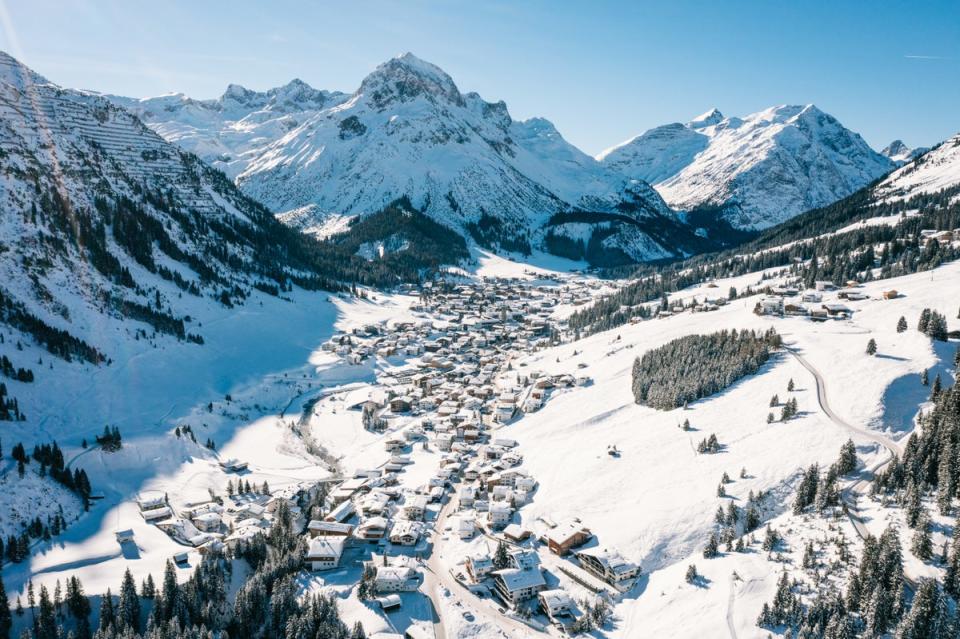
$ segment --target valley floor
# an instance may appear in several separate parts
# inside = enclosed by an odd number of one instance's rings
[[[930,272],[863,285],[868,300],[848,302],[852,319],[817,323],[799,318],[772,318],[753,314],[754,298],[739,299],[710,313],[686,313],[626,326],[515,358],[513,370],[588,376],[590,384],[552,391],[544,407],[494,429],[495,436],[514,438],[537,488],[530,502],[519,507],[515,522],[537,532],[548,522],[578,520],[594,534],[593,545],[616,550],[642,567],[643,575],[633,588],[616,598],[611,622],[598,633],[613,637],[766,637],[770,632],[755,625],[762,603],[771,599],[783,568],[797,573],[804,541],[841,535],[858,549],[858,534],[847,517],[833,520],[790,514],[793,492],[802,470],[814,462],[828,467],[849,437],[854,440],[862,467],[879,465],[888,454],[870,432],[903,442],[930,390],[918,382],[922,370],[951,379],[954,343],[935,346],[914,328],[923,307],[953,315],[943,291],[960,280],[960,262]],[[431,319],[412,310],[416,296],[372,294],[366,301],[297,292],[291,302],[257,294],[243,307],[202,319],[206,346],[128,340],[112,365],[95,368],[49,360],[58,381],[14,386],[30,420],[4,426],[3,445],[56,439],[69,462],[87,471],[97,499],[85,515],[70,494],[55,497],[72,523],[50,542],[38,542],[28,560],[3,567],[9,597],[23,596],[28,581],[49,586],[77,574],[90,594],[116,588],[127,567],[138,582],[149,573],[159,578],[169,557],[188,550],[189,562],[177,571],[183,580],[201,557],[143,519],[133,498],[149,492],[166,494],[175,512],[224,492],[229,476],[218,462],[236,458],[250,464],[243,479],[278,489],[385,464],[384,440],[407,422],[380,434],[365,429],[355,405],[367,396],[383,374],[405,363],[407,357],[371,358],[356,366],[319,347],[336,332],[382,322]],[[348,561],[340,571],[302,576],[304,589],[328,588],[338,593],[345,620],[361,620],[369,632],[399,632],[415,621],[431,623],[448,637],[522,636],[542,633],[457,588],[441,573],[462,571],[467,552],[496,542],[482,535],[467,543],[458,540],[440,507],[431,507],[431,517],[441,518],[435,533],[416,548],[428,557],[427,598],[405,592],[402,612],[387,615],[356,597],[359,565]],[[760,370],[717,395],[671,412],[635,405],[629,386],[633,358],[678,336],[724,329],[765,329],[774,326],[788,345]],[[719,505],[744,504],[749,491],[770,493],[763,519],[786,534],[788,563],[771,560],[758,546],[705,561],[701,553]],[[33,510],[39,489],[18,478],[12,465],[0,467],[0,512]],[[414,447],[400,487],[415,489],[435,474],[441,456],[431,448]],[[862,495],[858,500],[865,528],[877,535],[899,514]],[[798,400],[799,416],[787,422],[766,422],[773,394]],[[114,454],[89,446],[105,424],[121,428],[124,448]],[[476,275],[522,276],[521,266],[487,255]],[[793,353],[802,357],[823,379],[831,410],[856,431],[841,427],[820,405],[815,376]],[[915,560],[906,549],[908,577],[935,576],[941,568]],[[719,292],[761,283],[761,273],[715,283]],[[557,286],[549,266],[525,274],[531,286]],[[697,442],[715,433],[724,449],[718,454],[697,454]],[[671,300],[717,294],[712,288],[699,287],[671,296]],[[174,427],[189,423],[199,443],[174,435]],[[696,564],[702,581],[690,585],[683,578],[689,564]],[[724,471],[733,479],[723,499],[715,491]],[[115,532],[132,529],[135,543],[118,545]],[[18,358],[36,361],[45,354],[28,346]],[[3,535],[16,529],[16,519],[0,518]],[[863,352],[870,337],[877,339],[878,355]],[[898,334],[894,326],[902,314],[911,328]],[[900,290],[897,299],[882,300],[882,290]],[[560,304],[555,316],[569,315],[572,306]],[[938,549],[948,528],[933,537]],[[217,451],[201,446],[211,438]]]

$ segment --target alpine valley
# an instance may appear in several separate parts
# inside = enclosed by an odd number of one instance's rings
[[[58,86],[6,53],[0,55],[0,639],[524,639],[529,638],[954,639],[960,635],[960,325],[960,134],[925,149],[895,141],[880,153],[815,105],[782,105],[734,118],[713,109],[689,122],[660,125],[592,158],[574,146],[545,118],[514,120],[506,105],[463,90],[440,68],[408,53],[379,64],[352,93],[315,89],[298,79],[261,93],[233,84],[216,100],[178,94],[138,99]]]

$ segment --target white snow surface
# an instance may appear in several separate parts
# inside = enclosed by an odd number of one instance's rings
[[[672,207],[682,210],[710,207],[721,208],[725,219],[736,228],[762,229],[776,224],[804,211],[831,203],[851,193],[894,168],[891,160],[873,151],[859,135],[847,129],[833,117],[814,106],[780,105],[743,117],[724,117],[715,109],[686,124],[674,123],[655,128],[599,155],[597,159],[619,171],[651,182]]]
[[[157,132],[224,170],[247,193],[280,214],[292,210],[298,228],[325,229],[324,221],[333,216],[352,216],[375,212],[400,196],[408,196],[415,207],[455,230],[487,213],[521,232],[538,231],[553,213],[566,210],[611,211],[625,201],[642,214],[674,216],[657,192],[644,181],[608,168],[567,142],[550,122],[541,118],[514,121],[503,102],[488,103],[475,93],[461,93],[449,74],[409,53],[380,64],[351,95],[316,91],[301,83],[292,98],[290,85],[260,94],[232,85],[219,100],[197,101],[178,94],[140,100],[114,97],[115,102],[133,111]],[[646,246],[633,251],[643,259]],[[651,257],[663,257],[660,247]]]
[[[875,188],[875,192],[879,198],[894,200],[905,200],[915,195],[936,193],[941,190],[954,187],[960,184],[960,134],[954,136],[892,173]]]

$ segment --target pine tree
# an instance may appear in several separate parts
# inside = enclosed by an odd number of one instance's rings
[[[929,385],[928,371],[929,370],[925,369],[921,372],[921,378],[920,380],[922,385],[925,386]]]
[[[903,619],[896,629],[896,638],[901,639],[944,639],[951,636],[955,636],[956,629],[943,597],[934,579],[922,579],[918,585],[910,611]]]
[[[156,587],[153,579],[152,574],[148,574],[143,583],[141,589],[141,596],[146,599],[153,599],[156,595]]]
[[[35,635],[36,639],[57,639],[58,636],[55,611],[46,586],[41,585],[39,593],[39,613],[37,618]]]
[[[939,397],[942,390],[942,383],[940,374],[938,373],[935,378],[932,386],[931,391],[930,400],[935,402]]]
[[[907,322],[904,316],[901,316],[897,323],[896,329],[897,333],[901,333],[906,331],[908,327]]]
[[[930,320],[931,312],[929,308],[924,308],[920,316],[918,323],[917,330],[922,333],[927,333],[928,327]]]
[[[685,579],[688,584],[693,584],[698,580],[699,576],[695,564],[690,564],[687,570],[685,575]]]
[[[99,612],[99,623],[98,630],[102,633],[112,633],[112,629],[116,627],[115,620],[115,613],[110,589],[108,588],[106,592],[101,599],[101,604]]]
[[[873,356],[877,351],[877,345],[875,339],[871,338],[868,342],[866,349],[866,354]]]
[[[933,554],[933,549],[930,531],[930,521],[929,516],[924,513],[918,522],[913,536],[911,542],[911,550],[916,557],[924,561],[929,561]]]
[[[795,386],[794,382],[792,378],[790,378],[787,388],[788,392],[793,392],[795,387]]]
[[[703,551],[703,556],[708,559],[717,557],[719,553],[719,543],[716,534],[711,532],[706,546]]]
[[[117,614],[118,630],[131,630],[135,633],[140,633],[140,618],[141,610],[140,601],[136,591],[135,582],[129,569],[127,569],[124,574],[121,586]]]
[[[12,623],[12,617],[2,577],[0,573],[0,639],[8,639]]]
[[[501,541],[498,544],[493,559],[493,565],[498,570],[506,568],[509,566],[509,557],[505,543]]]
[[[842,476],[848,474],[856,469],[856,448],[851,438],[841,448],[840,456],[836,466],[837,473]]]

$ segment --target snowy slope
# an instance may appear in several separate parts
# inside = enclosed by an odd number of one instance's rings
[[[650,180],[670,205],[681,210],[718,208],[720,216],[737,229],[761,229],[774,225],[804,211],[831,203],[851,193],[892,169],[894,162],[872,150],[859,135],[843,127],[836,119],[813,106],[783,106],[771,108],[742,118],[724,117],[715,109],[686,124],[672,124],[656,128],[598,155],[601,162],[626,174]]]
[[[268,143],[284,135],[305,119],[326,108],[337,105],[347,98],[345,94],[314,89],[299,79],[294,79],[286,85],[263,92],[256,92],[234,84],[229,85],[221,97],[213,100],[194,100],[183,94],[171,94],[152,98],[140,99],[111,96],[106,97],[134,113],[164,138],[197,155],[232,178],[247,168],[250,161],[258,155]]]
[[[953,187],[960,183],[960,133],[950,138],[923,155],[892,173],[874,189],[878,197],[891,199],[904,200],[919,194],[931,194],[941,190]]]
[[[203,333],[190,321],[202,307],[241,305],[254,286],[283,288],[287,280],[317,272],[297,255],[301,238],[278,223],[266,209],[242,195],[223,175],[163,139],[128,112],[97,95],[63,89],[37,75],[6,54],[0,52],[0,204],[5,212],[0,221],[0,320],[27,331],[53,351],[68,340],[55,336],[25,316],[84,340],[110,359],[125,336],[166,334],[183,340]],[[94,360],[98,357],[72,344],[72,355]]]
[[[606,167],[567,142],[548,120],[513,121],[504,102],[488,103],[475,93],[463,93],[443,70],[408,53],[379,65],[350,96],[301,88],[308,100],[278,98],[291,93],[286,87],[258,94],[232,85],[221,99],[202,103],[179,95],[141,100],[113,98],[117,102],[132,109],[159,133],[225,170],[245,192],[301,228],[324,234],[329,232],[328,220],[369,213],[404,195],[420,210],[445,225],[466,233],[472,223],[496,227],[484,239],[521,238],[536,246],[551,215],[572,210],[627,213],[634,220],[656,218],[658,224],[678,224],[673,212],[647,183]],[[635,226],[617,240],[635,260],[689,253],[688,238],[673,246],[637,234]]]

